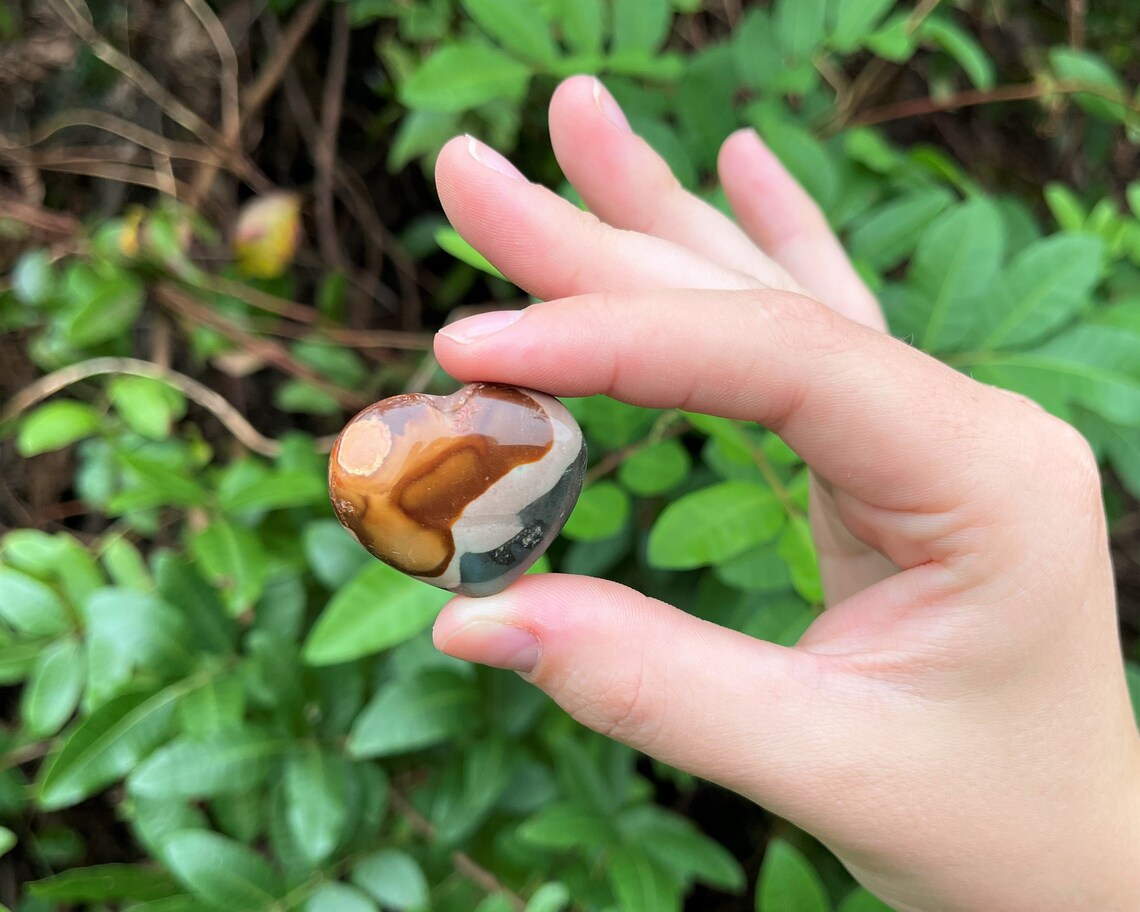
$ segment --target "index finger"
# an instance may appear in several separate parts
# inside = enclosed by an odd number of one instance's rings
[[[606,394],[637,405],[691,410],[758,422],[778,432],[822,478],[846,495],[839,506],[850,529],[903,568],[947,556],[940,543],[970,524],[969,504],[983,517],[994,508],[980,488],[1015,490],[1027,467],[1019,465],[1010,438],[1012,400],[888,336],[847,319],[805,296],[780,291],[672,291],[581,296],[530,306],[506,326],[503,312],[473,317],[447,327],[437,336],[436,352],[442,366],[456,377],[530,386],[559,395]],[[904,526],[884,522],[882,511],[913,513]],[[883,528],[898,527],[885,539]]]

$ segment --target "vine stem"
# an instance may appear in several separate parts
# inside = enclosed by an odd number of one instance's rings
[[[212,413],[231,433],[236,439],[253,452],[272,458],[280,454],[282,446],[278,441],[265,437],[253,427],[240,411],[218,393],[190,377],[152,362],[132,358],[100,357],[70,365],[41,378],[14,395],[0,417],[8,421],[54,394],[82,380],[108,374],[138,376],[166,383]],[[323,453],[331,449],[332,438],[321,438],[317,446]]]
[[[857,115],[849,123],[856,126],[866,126],[965,107],[1010,101],[1028,100],[1054,95],[1091,94],[1116,102],[1131,110],[1137,110],[1118,94],[1107,91],[1104,87],[1074,82],[1050,82],[1042,80],[1029,83],[1012,84],[988,90],[964,90],[941,99],[929,98],[911,99],[874,108]]]
[[[456,850],[449,855],[455,870],[489,894],[502,894],[517,912],[524,912],[526,904],[522,897],[502,884],[492,872],[480,865],[466,853]],[[390,793],[390,800],[393,806],[417,834],[428,840],[434,840],[437,836],[435,826],[418,811],[402,793],[394,789]]]

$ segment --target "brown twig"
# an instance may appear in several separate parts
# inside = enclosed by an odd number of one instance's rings
[[[287,349],[277,343],[250,332],[215,311],[178,287],[164,282],[155,286],[155,294],[158,300],[172,311],[194,322],[213,328],[250,353],[295,377],[309,383],[325,392],[345,408],[356,410],[368,404],[368,400],[355,391],[337,385],[294,357]]]
[[[314,157],[316,171],[315,190],[315,212],[318,229],[318,241],[322,256],[327,264],[336,268],[343,268],[345,260],[338,243],[333,198],[337,151],[337,137],[339,133],[349,45],[349,31],[345,6],[337,3],[333,17],[333,29],[329,53],[329,61],[322,100],[320,125]]]
[[[275,89],[304,38],[312,27],[327,0],[307,0],[294,15],[283,35],[281,43],[269,61],[246,90],[241,93],[240,102],[241,115],[236,125],[216,139],[224,156],[238,154],[242,129],[256,116]],[[188,202],[194,209],[208,193],[219,170],[216,165],[207,165],[199,172],[194,181]]]
[[[1042,80],[1037,82],[1007,85],[988,90],[975,89],[958,92],[942,99],[928,98],[911,99],[874,108],[854,116],[849,123],[853,125],[871,125],[965,107],[1012,101],[1027,100],[1055,95],[1061,96],[1079,93],[1086,93],[1109,99],[1135,111],[1137,109],[1126,99],[1099,86],[1072,82],[1050,82]]]
[[[488,894],[498,894],[504,896],[517,912],[524,912],[526,904],[522,897],[501,883],[493,873],[482,866],[464,852],[457,850],[450,853],[451,862],[456,871],[478,886]],[[392,806],[418,835],[427,840],[434,840],[437,834],[434,825],[418,811],[398,789],[392,789],[389,794]]]
[[[1068,0],[1069,36],[1069,42],[1072,47],[1078,49],[1083,48],[1085,40],[1086,0]]]
[[[278,456],[282,447],[279,442],[265,437],[252,426],[240,411],[218,393],[190,377],[155,363],[132,358],[100,357],[76,363],[44,376],[18,392],[11,398],[0,417],[4,421],[10,420],[45,399],[80,381],[102,375],[125,375],[149,378],[169,385],[211,413],[248,449],[271,458]]]
[[[203,119],[165,89],[150,72],[116,48],[96,30],[92,22],[90,11],[81,0],[46,0],[60,17],[91,49],[98,58],[116,70],[161,108],[170,117],[205,143],[212,144],[220,142],[221,138]]]
[[[214,45],[220,61],[219,78],[219,91],[221,104],[223,129],[224,134],[236,133],[240,130],[239,83],[239,69],[236,53],[223,25],[205,0],[182,0],[199,21]]]

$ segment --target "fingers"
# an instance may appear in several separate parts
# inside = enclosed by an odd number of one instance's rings
[[[810,294],[850,319],[879,330],[887,328],[877,302],[858,275],[819,208],[752,130],[741,130],[729,137],[721,148],[718,165],[721,181],[734,212],[749,235]]]
[[[460,137],[445,145],[436,163],[437,192],[453,226],[511,280],[540,299],[595,292],[667,287],[740,289],[759,286],[757,279],[718,265],[696,253],[667,240],[612,228],[541,186],[529,182],[500,155],[469,137]]]
[[[512,667],[524,673],[581,723],[679,767],[755,797],[759,793],[782,804],[776,781],[790,765],[799,765],[803,789],[802,765],[809,762],[800,743],[806,718],[825,730],[827,712],[815,667],[829,659],[787,649],[721,628],[609,581],[554,575],[526,577],[498,596],[482,599],[455,599],[442,611],[434,627],[434,642],[442,651],[465,660]],[[520,662],[518,643],[532,643]]]
[[[559,395],[577,396],[603,393],[638,405],[679,408],[756,421],[777,431],[824,480],[846,493],[843,520],[858,536],[903,567],[941,558],[932,545],[957,531],[964,518],[954,513],[962,503],[978,503],[980,484],[1002,485],[1004,474],[1025,470],[1009,458],[994,459],[994,479],[984,478],[972,452],[999,453],[1022,445],[1005,425],[1005,398],[902,343],[842,318],[807,297],[781,292],[664,291],[579,297],[536,305],[516,313],[515,322],[480,336],[501,313],[453,323],[437,336],[436,353],[444,369],[460,379],[495,381],[534,387]],[[878,509],[915,512],[895,542],[877,542],[874,529],[882,524],[869,505],[861,514],[854,498]],[[1004,480],[1016,490],[1016,477]]]
[[[798,290],[794,281],[753,244],[740,228],[723,214],[683,189],[663,159],[643,140],[631,131],[619,106],[596,78],[580,76],[562,82],[550,103],[549,126],[552,144],[562,170],[591,210],[608,225],[666,239],[733,270],[751,275],[767,286],[787,290]]]

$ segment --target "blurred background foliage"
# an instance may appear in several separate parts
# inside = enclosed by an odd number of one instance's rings
[[[3,401],[0,494],[0,901],[21,912],[76,909],[531,912],[882,911],[811,838],[745,802],[584,730],[513,674],[466,666],[434,653],[426,630],[445,597],[368,559],[332,518],[325,487],[327,441],[354,409],[397,391],[451,389],[430,355],[430,333],[455,315],[527,301],[445,225],[430,183],[433,154],[454,133],[474,132],[571,198],[545,137],[545,104],[560,77],[597,72],[688,188],[721,207],[714,162],[719,143],[738,126],[755,126],[824,209],[888,311],[894,332],[981,380],[1021,391],[1077,425],[1103,457],[1131,684],[1140,684],[1140,241],[1138,8],[1130,0],[1015,2],[849,0],[113,0],[17,0],[0,7],[0,385]],[[791,644],[822,608],[801,461],[776,438],[754,425],[594,399],[569,401],[591,444],[590,482],[562,538],[540,568],[609,576],[748,634]]]

